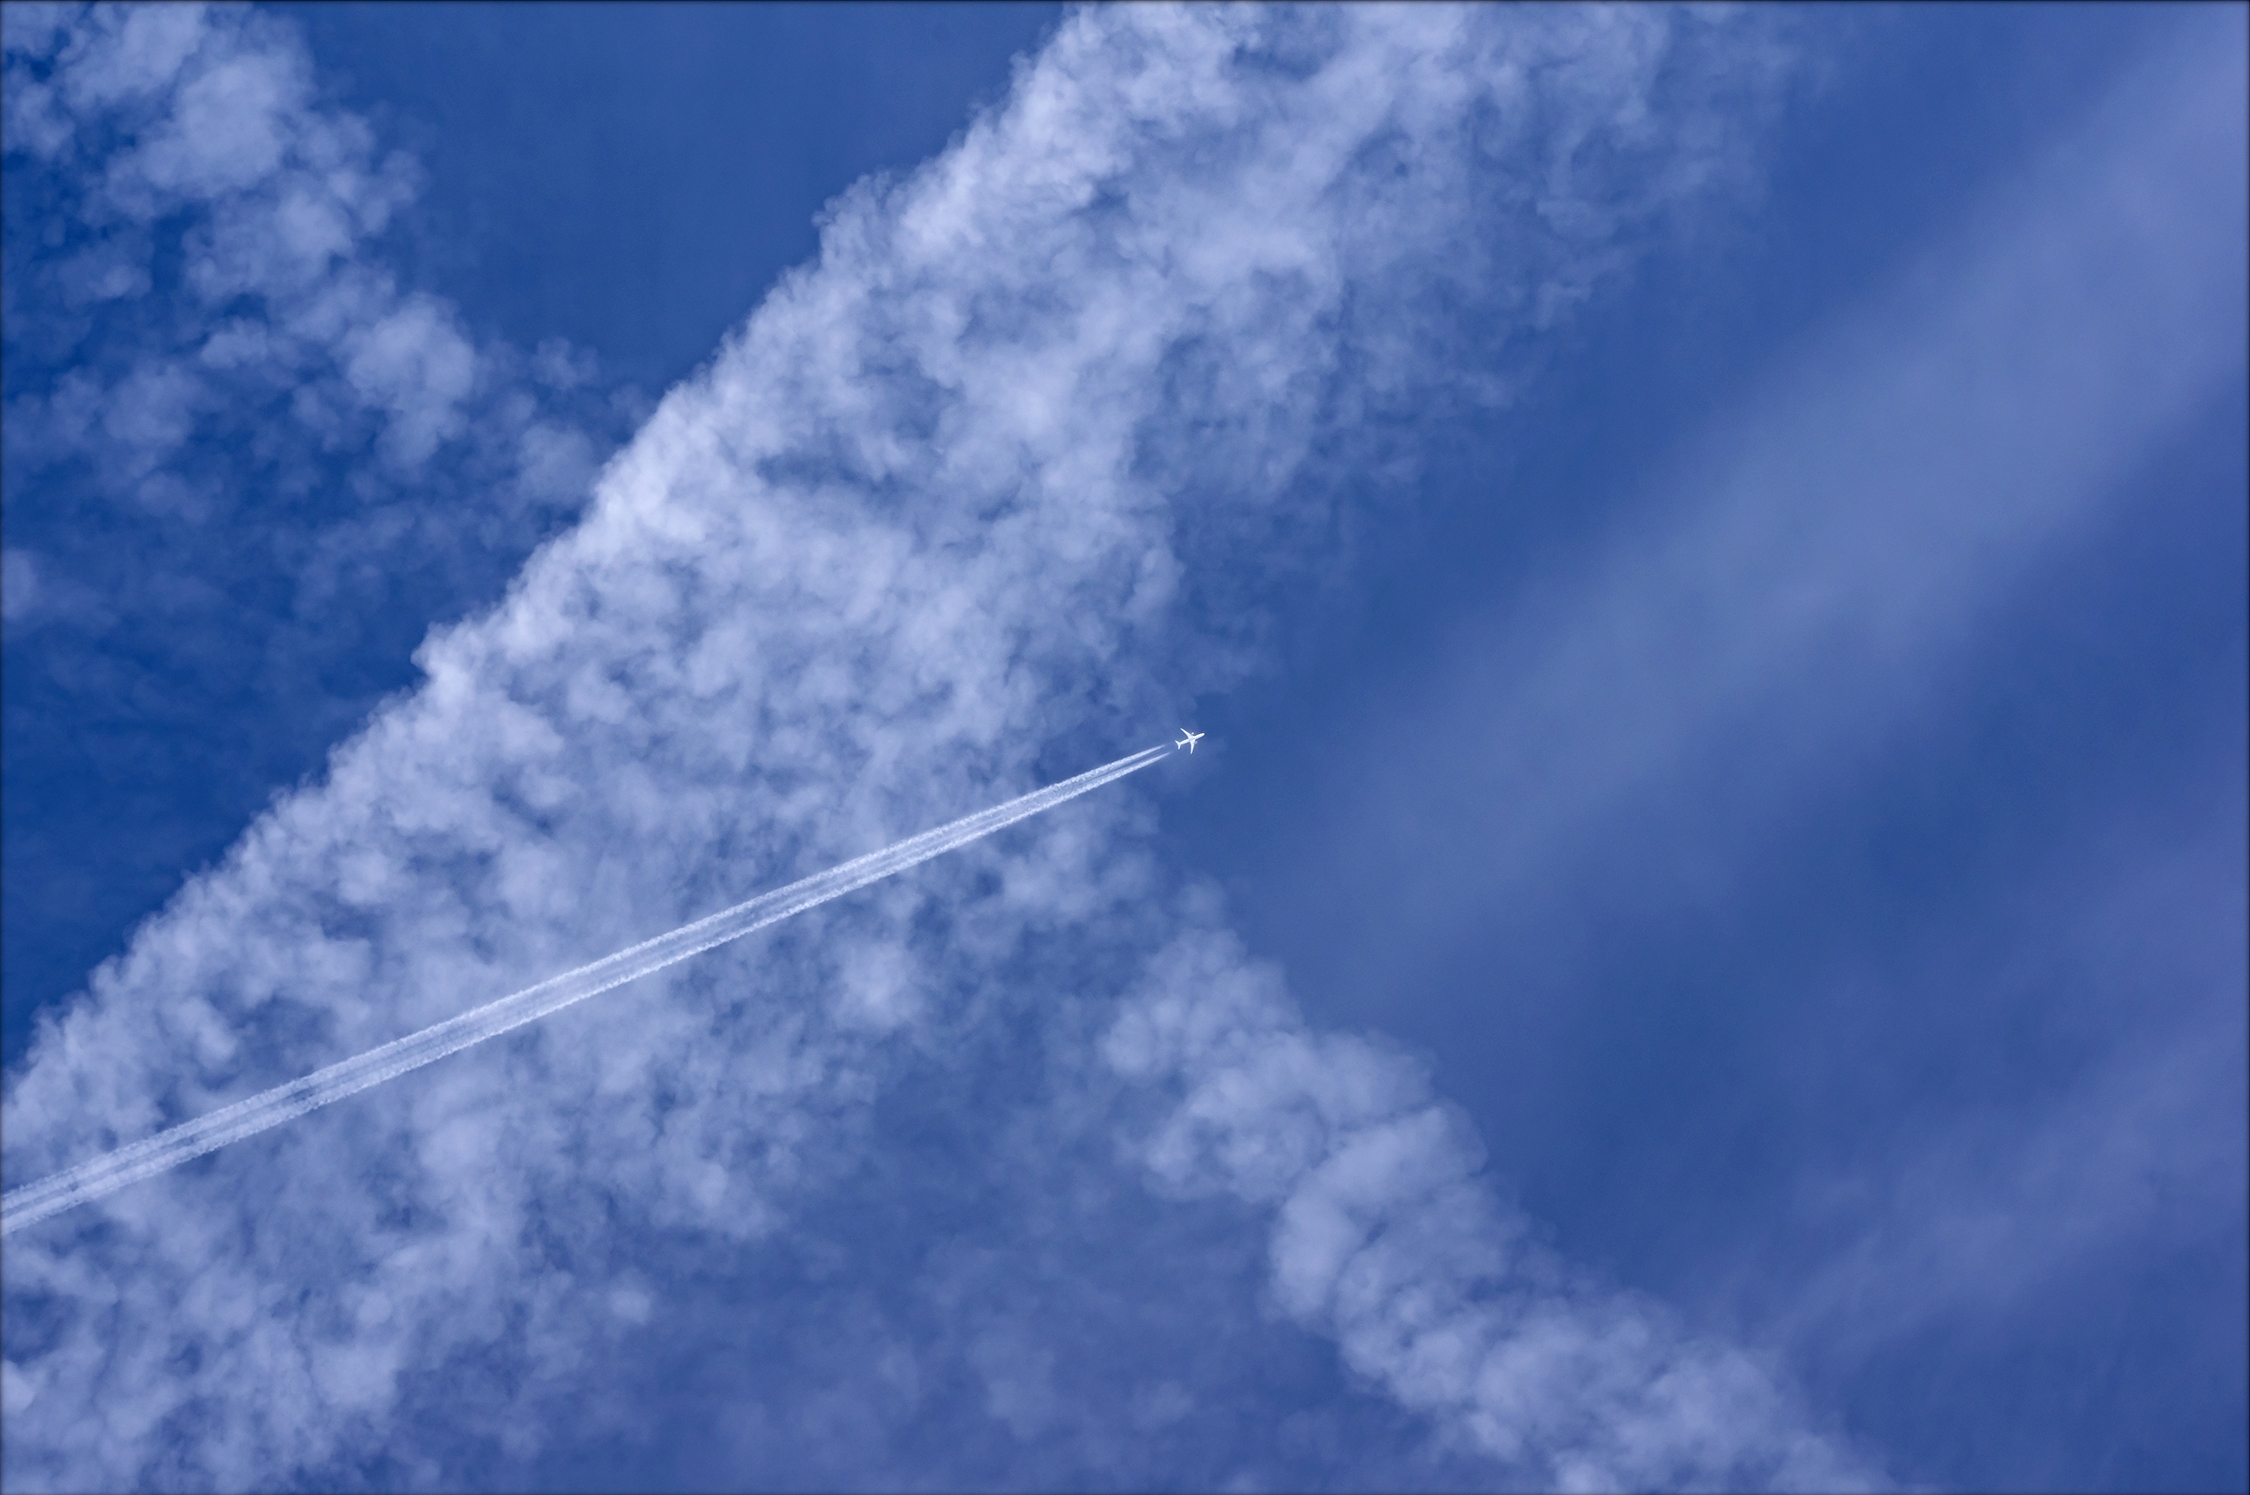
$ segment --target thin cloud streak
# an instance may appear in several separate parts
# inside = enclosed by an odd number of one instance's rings
[[[584,1000],[794,916],[986,836],[1161,761],[1173,750],[1159,745],[927,832],[745,902],[152,1137],[7,1193],[0,1201],[0,1235],[6,1235],[298,1117]]]
[[[1886,291],[1806,345],[1674,463],[1655,522],[1633,526],[1580,574],[1462,629],[1438,666],[1383,711],[1383,767],[1327,828],[1321,853],[1412,890],[1398,905],[1412,932],[1353,975],[1370,990],[1398,977],[1396,945],[1435,951],[1497,909],[1552,897],[1623,833],[1639,841],[1654,814],[1699,826],[1682,844],[1699,863],[1720,839],[1700,829],[1723,820],[1729,840],[1827,780],[1856,751],[1910,727],[1957,674],[1983,614],[2093,530],[2122,498],[2118,482],[2242,368],[2244,173],[2239,17],[2194,13],[2132,65],[2078,128]],[[1682,788],[1718,764],[1757,763],[1752,791],[1722,796]],[[1480,802],[1425,794],[1471,773],[1491,788]],[[1348,881],[1304,895],[1349,901]]]

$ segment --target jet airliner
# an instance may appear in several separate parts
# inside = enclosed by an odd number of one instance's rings
[[[1182,738],[1174,744],[1175,748],[1185,747],[1192,754],[1196,745],[1206,734],[1189,732],[1183,727],[1182,732]]]

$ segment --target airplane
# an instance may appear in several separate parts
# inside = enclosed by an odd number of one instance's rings
[[[1192,755],[1196,743],[1200,741],[1206,734],[1189,732],[1183,727],[1182,732],[1182,738],[1174,744],[1175,748],[1185,747]]]

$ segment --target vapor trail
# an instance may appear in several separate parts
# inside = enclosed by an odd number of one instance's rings
[[[806,878],[196,1119],[0,1195],[0,1236],[15,1231],[544,1016],[586,998],[745,935],[940,855],[1152,764],[1174,751],[1168,744],[1148,749]]]

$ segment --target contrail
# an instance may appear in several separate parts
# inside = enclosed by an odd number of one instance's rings
[[[0,1195],[0,1235],[8,1234],[561,1009],[909,868],[1153,764],[1174,751],[1169,745],[1151,748],[798,881],[263,1093]]]

